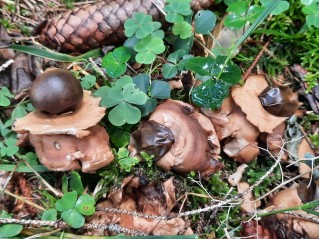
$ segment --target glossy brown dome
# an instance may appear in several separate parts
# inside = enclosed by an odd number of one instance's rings
[[[34,81],[30,90],[30,98],[31,102],[35,108],[39,111],[48,113],[54,115],[64,113],[69,111],[73,111],[81,104],[83,97],[83,90],[79,81],[74,76],[70,71],[61,69],[50,69],[39,75],[37,79]]]

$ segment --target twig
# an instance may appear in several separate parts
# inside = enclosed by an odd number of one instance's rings
[[[260,59],[261,57],[268,47],[270,43],[270,41],[268,41],[263,47],[258,54],[252,64],[247,70],[244,76],[243,77],[244,82],[249,76],[251,73],[253,69],[256,65]]]
[[[0,66],[0,72],[4,71],[5,69],[9,67],[13,62],[14,64],[14,60],[12,59],[9,60],[5,62],[5,63]]]
[[[47,227],[47,226],[55,228],[64,229],[68,227],[68,226],[65,222],[61,221],[52,221],[32,220],[19,219],[9,218],[0,218],[0,224],[18,224],[30,226]],[[100,229],[109,230],[118,233],[124,233],[134,235],[144,235],[142,236],[148,235],[143,232],[138,230],[133,230],[122,227],[116,224],[111,224],[107,225],[101,224],[84,224],[82,228],[87,229]]]
[[[301,213],[294,211],[285,211],[287,212],[283,212],[283,214],[287,214],[292,215],[297,217],[301,217],[302,218],[318,224],[319,224],[319,217],[309,214]]]
[[[58,232],[62,230],[63,229],[58,228],[58,229],[47,232],[41,233],[31,236],[24,238],[26,239],[41,238],[45,237],[43,236],[48,236]]]
[[[58,197],[62,197],[64,195],[60,192],[59,192],[52,187],[36,170],[34,170],[32,166],[25,160],[23,160],[23,161],[33,172],[42,182],[47,188],[49,190],[56,196]]]
[[[16,195],[12,193],[8,190],[6,189],[2,189],[4,188],[0,187],[0,191],[4,190],[3,191],[4,193],[10,196],[15,198],[15,199],[23,201],[23,202],[32,206],[40,210],[45,211],[45,208],[42,207],[22,197]]]
[[[256,198],[255,202],[264,198],[275,191],[279,189],[285,185],[307,174],[311,173],[314,169],[318,169],[319,167],[319,165],[310,170],[296,176],[295,177],[288,180],[282,183],[273,189],[269,191],[257,199]]]

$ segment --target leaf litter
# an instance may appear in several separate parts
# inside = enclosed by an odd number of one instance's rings
[[[316,153],[310,139],[294,115],[298,109],[305,109],[299,102],[301,96],[292,91],[291,87],[269,84],[269,78],[261,74],[251,75],[242,85],[236,85],[230,88],[230,93],[221,97],[219,109],[212,110],[193,106],[183,97],[165,100],[160,99],[153,113],[142,119],[139,126],[123,125],[123,131],[131,133],[131,140],[124,140],[122,145],[127,146],[131,157],[136,157],[141,165],[129,173],[125,173],[117,168],[117,160],[121,158],[117,149],[109,143],[108,124],[103,118],[106,114],[105,107],[99,106],[101,100],[92,96],[86,91],[82,106],[75,112],[51,118],[38,112],[32,112],[19,119],[12,118],[13,130],[19,133],[20,141],[18,146],[26,145],[29,141],[34,148],[41,164],[53,171],[80,170],[91,173],[96,178],[94,183],[87,185],[86,193],[90,194],[99,181],[105,196],[98,198],[95,215],[86,218],[90,226],[83,225],[84,235],[106,236],[113,235],[113,231],[144,235],[185,235],[195,233],[214,234],[207,224],[199,232],[200,218],[191,219],[184,216],[204,213],[203,223],[210,221],[222,226],[218,213],[226,212],[220,208],[225,206],[229,207],[225,220],[239,218],[240,231],[232,235],[250,236],[254,238],[290,238],[301,235],[313,239],[318,238],[318,214],[316,210],[318,197],[318,170],[315,164]],[[33,190],[33,185],[43,184],[43,178],[37,182],[33,179],[25,180],[30,175],[14,172],[14,177],[7,172],[1,171],[1,188],[6,190],[0,197],[2,209],[14,215],[22,223],[25,218],[39,219],[39,212],[32,205],[32,201],[39,202],[43,197],[48,205],[59,198],[53,199],[42,191]],[[12,51],[0,49],[1,65],[5,67],[0,76],[1,86],[9,89],[16,96],[4,95],[12,104],[23,103],[32,82],[46,67],[42,59],[19,53],[14,55]],[[271,177],[275,166],[280,164],[283,175],[307,178],[290,184],[284,190],[277,190],[268,197],[257,198],[254,194],[254,189],[262,184],[266,177]],[[254,183],[248,184],[248,169],[256,160],[264,166],[268,164],[269,171],[260,170],[265,174]],[[240,38],[241,34],[235,31],[226,31],[218,25],[223,36],[214,31],[215,37],[222,42],[218,47],[225,47],[231,37]],[[229,181],[228,192],[222,196],[209,187],[218,186],[208,184],[213,177],[218,177],[218,184]],[[158,53],[163,53],[163,48],[156,52],[148,48],[152,56],[144,55],[141,63],[151,63]],[[138,108],[139,99],[123,95],[129,106]],[[132,95],[144,92],[143,99],[150,99],[150,95],[140,89],[127,87]],[[9,132],[1,121],[1,134],[9,145]],[[108,188],[102,175],[109,171],[111,176],[112,185]],[[241,211],[240,217],[231,216],[232,210],[238,205]],[[213,49],[213,53],[224,51],[208,41],[208,47]],[[1,150],[1,164],[8,163],[5,150]],[[0,34],[1,41],[10,41],[2,27]],[[178,29],[182,39],[190,32],[185,28]],[[10,192],[26,199],[13,202]],[[59,183],[48,179],[58,191],[62,179],[58,178]],[[194,74],[197,86],[209,84],[198,80],[199,76]],[[15,112],[7,108],[3,115],[9,117]],[[126,68],[127,58],[120,67],[120,75]],[[184,90],[183,85],[178,84],[178,90],[172,91],[178,94]],[[211,69],[207,72],[215,78],[219,73]],[[113,118],[113,126],[118,123],[119,111],[117,116]],[[20,6],[30,9],[29,1]],[[13,64],[3,65],[11,59],[15,60]],[[276,187],[280,188],[287,183],[281,182]],[[113,224],[118,225],[118,230],[111,229]],[[15,154],[14,160],[18,160],[21,155]],[[230,228],[225,227],[228,239]],[[137,52],[145,50],[141,44]],[[111,225],[107,229],[103,228],[103,224]],[[258,218],[247,220],[255,214]],[[86,174],[81,174],[82,179],[86,179]],[[169,13],[175,15],[174,8]],[[99,86],[101,79],[95,82]],[[208,71],[203,67],[201,72]],[[61,68],[67,67],[60,63]],[[124,123],[129,122],[129,117]]]

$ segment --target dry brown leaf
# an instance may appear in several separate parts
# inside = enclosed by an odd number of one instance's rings
[[[244,163],[248,163],[254,159],[255,159],[259,152],[256,141],[259,134],[260,134],[259,130],[246,119],[246,116],[230,97],[229,97],[224,100],[222,105],[220,109],[216,112],[208,110],[202,110],[203,113],[208,116],[213,123],[216,130],[217,136],[220,141],[226,138],[230,138],[226,142],[223,148],[224,152],[229,156],[240,162]]]
[[[13,126],[13,130],[19,133],[25,133],[30,132],[31,134],[38,135],[44,134],[49,135],[57,135],[62,134],[73,135],[79,138],[81,138],[89,135],[91,133],[87,129],[95,125],[102,119],[105,114],[105,107],[100,107],[99,104],[101,97],[97,98],[93,97],[89,91],[84,91],[83,101],[80,107],[75,111],[73,113],[54,116],[50,116],[46,114],[37,112],[31,112],[26,117],[20,118],[16,120]]]
[[[259,200],[255,202],[255,199],[251,191],[250,193],[246,193],[243,198],[243,201],[240,206],[241,210],[242,210],[251,214],[255,214],[256,212],[256,208],[258,208],[261,204],[261,202]],[[237,186],[237,189],[239,194],[244,192],[250,187],[248,183],[244,182],[239,182]]]
[[[287,119],[287,117],[277,117],[268,113],[263,107],[258,97],[258,96],[268,85],[264,77],[260,75],[255,75],[249,77],[246,81],[244,87],[236,87],[232,89],[231,94],[235,102],[241,109],[246,115],[246,118],[262,132],[272,133],[275,128]]]
[[[284,146],[285,142],[284,135],[286,127],[285,122],[283,122],[275,128],[274,127],[273,133],[268,134],[264,133],[260,136],[261,141],[262,141],[266,144],[267,148],[272,155],[276,157],[277,157],[279,153]],[[286,152],[285,154],[281,156],[282,160],[287,160],[287,158],[288,156]]]
[[[245,170],[248,166],[247,164],[243,164],[241,165],[237,168],[235,173],[234,173],[228,177],[228,181],[231,186],[237,186],[237,185],[240,181]]]
[[[263,218],[262,221],[263,225],[271,231],[278,233],[280,232],[284,233],[283,238],[300,238],[319,239],[319,235],[318,233],[319,229],[319,225],[313,222],[307,220],[301,217],[285,214],[277,214],[270,217]],[[298,191],[298,186],[293,185],[293,187],[285,189],[277,193],[271,200],[271,209],[274,210],[284,209],[286,208],[298,206],[303,204],[303,202],[299,196]],[[308,214],[303,211],[296,211],[294,212],[306,215]]]
[[[175,191],[175,187],[173,184],[173,177],[164,182],[153,182],[147,185],[136,184],[139,178],[130,176],[124,180],[120,189],[119,189],[121,196],[119,202],[119,197],[116,197],[116,204],[112,201],[114,198],[112,195],[118,195],[118,192],[113,192],[110,199],[111,201],[107,201],[104,205],[98,203],[98,207],[115,207],[123,210],[139,212],[144,214],[164,216],[170,213],[172,207],[176,201]],[[192,234],[191,230],[182,218],[174,218],[169,220],[149,219],[134,216],[127,214],[122,214],[108,213],[103,211],[99,211],[89,218],[89,222],[100,223],[108,222],[108,223],[117,223],[122,227],[134,230],[142,231],[144,233],[152,235],[177,235],[184,232]],[[94,232],[90,229],[90,235],[102,235],[101,231]]]

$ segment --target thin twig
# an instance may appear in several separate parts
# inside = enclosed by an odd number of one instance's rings
[[[261,57],[268,47],[270,43],[270,41],[268,41],[263,47],[258,54],[252,64],[247,70],[244,76],[243,77],[244,82],[249,76],[251,73],[253,69],[256,65],[260,59]]]
[[[36,170],[25,160],[22,161],[33,171],[33,172],[40,180],[47,188],[49,190],[56,196],[58,197],[62,197],[64,195],[60,192],[59,192],[52,187]]]
[[[309,214],[301,213],[294,211],[285,211],[287,212],[283,212],[283,214],[287,214],[292,215],[298,217],[300,217],[309,221],[319,224],[319,217]]]
[[[0,72],[4,71],[4,70],[10,66],[10,65],[14,63],[14,61],[15,60],[11,59],[5,62],[5,63],[0,66]]]
[[[0,185],[0,191],[4,190],[3,191],[4,193],[10,196],[15,198],[15,199],[23,201],[23,202],[32,206],[42,211],[45,211],[45,208],[42,207],[22,197],[16,195],[10,192],[9,190],[5,189],[3,189]]]

